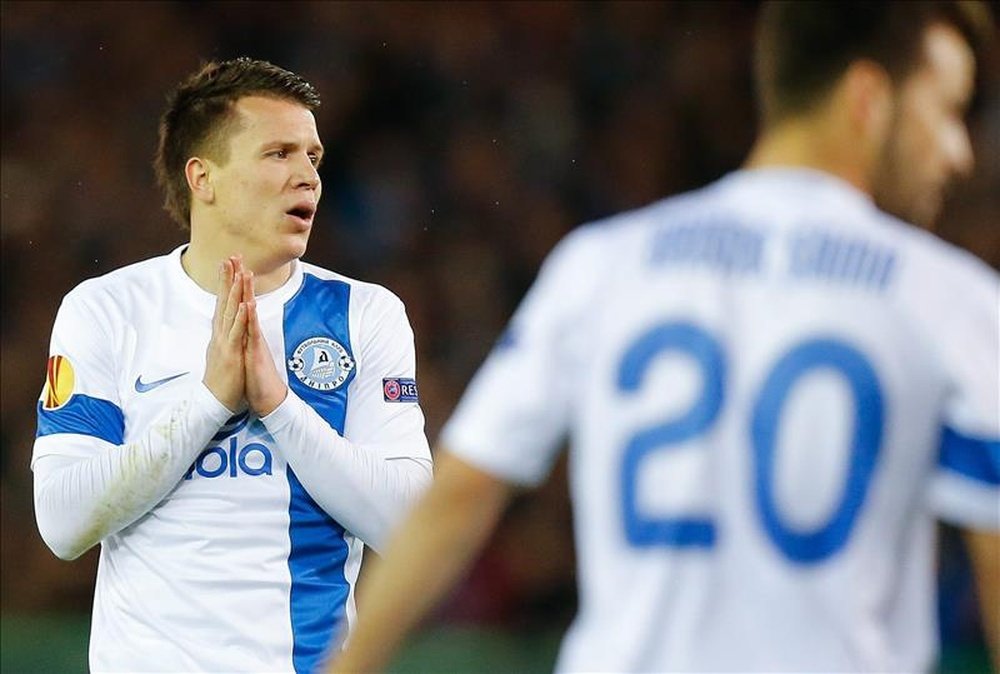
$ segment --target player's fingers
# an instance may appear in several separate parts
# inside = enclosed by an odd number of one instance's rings
[[[253,271],[245,271],[242,276],[242,288],[243,300],[247,306],[247,324],[246,333],[249,344],[256,338],[255,328],[256,312],[256,304],[254,292]]]
[[[248,346],[255,349],[259,344],[261,337],[261,331],[258,317],[256,300],[252,299],[247,304],[247,328]]]
[[[241,275],[238,271],[235,275],[227,297],[226,307],[223,315],[222,330],[226,332],[230,331],[237,317],[239,306],[242,301],[242,282]]]
[[[213,316],[213,329],[217,330],[221,328],[222,318],[231,288],[233,275],[233,269],[230,260],[224,260],[219,264],[218,285],[215,310]]]
[[[243,259],[241,255],[234,255],[229,258],[235,272],[240,273],[245,273],[245,271],[243,263]]]
[[[233,322],[228,334],[228,339],[231,347],[236,348],[242,348],[247,329],[247,315],[248,311],[247,302],[239,302]]]

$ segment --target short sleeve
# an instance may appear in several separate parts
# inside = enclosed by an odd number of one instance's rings
[[[352,382],[345,425],[345,438],[387,458],[430,458],[430,451],[424,430],[424,416],[420,407],[416,376],[414,336],[402,303],[396,296],[383,288],[375,286],[356,328],[361,347],[357,359],[357,375]]]
[[[43,389],[37,405],[37,427],[33,461],[47,454],[75,456],[88,455],[106,444],[121,445],[124,434],[124,419],[119,398],[114,362],[113,342],[102,327],[103,320],[92,301],[78,288],[65,297],[57,314],[52,333]]]
[[[573,373],[579,371],[570,346],[575,336],[586,331],[581,324],[592,295],[599,262],[594,257],[594,243],[589,226],[572,233],[561,241],[545,260],[535,282],[515,312],[507,328],[467,388],[456,410],[442,430],[441,443],[451,452],[481,469],[514,483],[536,485],[546,478],[567,433],[572,406]]]
[[[1000,277],[984,264],[970,258],[961,260],[965,264],[954,273],[956,282],[950,285],[952,291],[943,303],[942,315],[933,317],[931,327],[948,380],[947,395],[943,411],[940,446],[936,472],[931,492],[932,506],[940,517],[959,525],[1000,530]]]

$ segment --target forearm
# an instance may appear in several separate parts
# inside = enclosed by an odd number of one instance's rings
[[[137,440],[115,447],[111,446],[87,458],[51,453],[38,458],[34,467],[34,488],[36,517],[40,533],[47,544],[59,558],[74,559],[109,535],[118,532],[149,511],[172,490],[201,451],[230,414],[200,383],[192,389],[191,396],[163,412]],[[56,436],[49,436],[46,442],[59,442]]]
[[[332,517],[348,530],[376,550],[380,550],[389,533],[419,496],[426,490],[432,480],[432,466],[429,459],[415,458],[384,458],[378,453],[346,440],[308,405],[289,391],[287,398],[273,413],[262,420],[299,480],[313,499]]]
[[[384,559],[378,561],[359,595],[358,627],[348,638],[347,647],[333,663],[329,672],[371,672],[380,670],[388,664],[406,637],[461,577],[489,537],[509,498],[510,487],[450,456],[445,456],[440,462],[434,485],[417,505],[391,540]]]
[[[979,607],[986,639],[992,658],[994,671],[1000,671],[1000,534],[992,532],[968,530],[964,536],[976,579]]]

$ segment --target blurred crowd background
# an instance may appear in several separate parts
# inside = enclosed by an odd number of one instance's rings
[[[67,564],[46,550],[34,527],[29,461],[51,325],[62,296],[81,280],[172,249],[187,237],[165,214],[150,165],[166,91],[205,61],[248,55],[294,70],[315,84],[324,99],[316,117],[328,155],[322,170],[324,194],[307,260],[390,288],[404,300],[416,334],[419,386],[431,441],[553,245],[575,225],[705,184],[742,163],[756,127],[750,68],[755,2],[371,2],[18,2],[2,1],[2,212],[2,363],[0,609],[5,617],[57,612],[88,613],[97,554]],[[574,613],[573,547],[562,463],[544,489],[517,500],[480,563],[434,620],[523,631],[562,628]],[[969,118],[978,160],[976,177],[955,192],[938,234],[1000,267],[1000,71],[995,53],[980,75],[982,90]],[[979,643],[974,593],[961,547],[946,530],[941,561],[943,634],[946,646]]]

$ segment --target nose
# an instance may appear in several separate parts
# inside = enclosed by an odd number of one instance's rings
[[[317,168],[313,163],[309,156],[304,156],[298,164],[298,168],[295,177],[295,186],[298,188],[305,188],[315,190],[320,186],[320,177]]]

